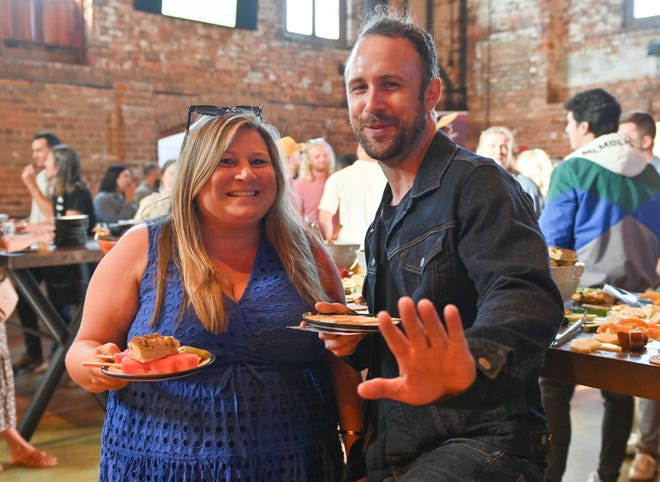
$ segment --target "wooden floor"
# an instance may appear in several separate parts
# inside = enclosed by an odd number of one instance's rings
[[[6,444],[0,442],[0,464],[5,465],[5,471],[0,473],[0,481],[31,482],[84,482],[98,480],[100,436],[104,412],[94,397],[76,386],[65,376],[55,393],[32,439],[32,443],[58,457],[60,462],[56,467],[47,469],[30,469],[18,467],[8,467]],[[579,386],[573,399],[572,419],[573,423],[573,438],[570,449],[567,471],[563,482],[584,482],[589,473],[596,468],[600,441],[600,426],[602,414],[602,402],[599,390]],[[41,375],[36,375],[22,370],[16,376],[17,408],[19,419],[27,406]],[[22,334],[16,328],[8,327],[8,336],[13,358],[19,357],[23,350]],[[626,458],[619,482],[628,482],[627,474],[630,458]]]

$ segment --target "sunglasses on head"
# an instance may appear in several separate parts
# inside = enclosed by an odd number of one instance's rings
[[[200,115],[221,116],[233,112],[249,112],[255,115],[261,119],[263,110],[260,106],[251,106],[247,105],[231,106],[201,105],[190,105],[188,108],[188,114],[186,132],[188,134],[191,123],[193,113]]]

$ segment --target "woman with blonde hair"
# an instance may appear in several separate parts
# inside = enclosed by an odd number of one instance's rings
[[[293,183],[293,188],[298,197],[300,203],[300,207],[304,220],[308,223],[314,223],[318,222],[318,206],[322,197],[326,180],[334,172],[336,161],[334,151],[328,142],[321,138],[309,140],[300,166],[299,176]]]
[[[547,195],[551,175],[553,168],[552,162],[549,155],[541,149],[536,148],[526,150],[518,154],[515,163],[517,169],[521,174],[530,178],[538,185],[540,190],[544,197]]]
[[[336,425],[356,435],[361,424],[361,406],[356,390],[360,375],[325,350],[317,335],[286,328],[299,323],[304,312],[312,310],[316,299],[344,301],[343,289],[332,259],[302,222],[287,192],[285,170],[276,145],[277,132],[261,118],[259,108],[190,106],[189,129],[182,148],[172,200],[171,215],[139,225],[126,232],[99,265],[91,281],[84,308],[81,328],[68,354],[67,367],[73,379],[90,392],[110,390],[102,441],[100,480],[132,481],[153,480],[296,480],[341,481],[343,460]],[[107,376],[98,368],[83,368],[83,361],[102,361],[101,355],[112,355],[124,349],[131,337],[154,332],[175,337],[183,344],[205,349],[218,356],[214,364],[184,378],[144,383]],[[190,127],[191,114],[202,114]]]

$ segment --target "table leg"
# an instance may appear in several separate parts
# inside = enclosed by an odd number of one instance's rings
[[[66,324],[57,311],[47,299],[43,295],[34,277],[30,271],[26,269],[8,271],[14,281],[21,295],[24,296],[30,306],[42,320],[46,325],[60,345],[67,341],[69,334],[69,330]]]
[[[29,440],[34,432],[45,410],[65,371],[65,356],[74,339],[81,321],[82,313],[82,305],[77,311],[70,325],[71,331],[71,335],[65,343],[59,345],[54,353],[29,405],[25,413],[18,424],[18,430],[25,439]]]

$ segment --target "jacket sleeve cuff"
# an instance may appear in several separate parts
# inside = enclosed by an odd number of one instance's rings
[[[470,406],[475,406],[486,400],[494,385],[493,381],[500,375],[508,359],[508,349],[500,345],[485,341],[472,339],[468,341],[469,346],[475,360],[476,368],[476,377],[472,385],[467,390],[460,394],[440,401],[449,406],[459,408],[464,408]]]

